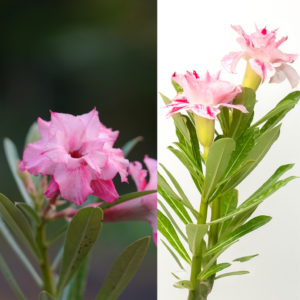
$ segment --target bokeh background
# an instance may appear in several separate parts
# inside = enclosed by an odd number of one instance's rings
[[[86,113],[96,107],[99,112],[101,122],[115,130],[120,130],[120,134],[115,146],[120,147],[129,140],[141,135],[145,139],[133,149],[128,158],[132,161],[142,161],[145,154],[156,159],[156,5],[156,1],[129,0],[125,1],[40,1],[0,1],[0,27],[0,138],[9,137],[17,146],[21,156],[26,134],[31,124],[39,117],[49,121],[50,115],[49,110],[77,115]],[[92,251],[92,263],[89,272],[85,300],[94,299],[111,266],[122,250],[137,239],[151,234],[150,224],[137,222],[133,223],[105,224],[98,240]],[[136,299],[151,300],[156,299],[156,247],[151,239],[150,248],[140,268],[134,278],[119,299]],[[37,299],[39,290],[18,259],[6,244],[0,233],[0,250],[28,299]],[[0,191],[12,200],[18,202],[21,196],[11,174],[1,144],[0,153]],[[0,272],[0,300],[17,299]],[[118,184],[120,178],[116,178],[117,191],[121,194],[135,191],[134,182]],[[53,259],[63,240],[59,240],[50,250]]]

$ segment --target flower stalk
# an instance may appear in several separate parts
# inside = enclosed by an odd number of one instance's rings
[[[245,73],[242,84],[242,87],[245,87],[253,89],[255,91],[257,91],[258,88],[261,83],[261,78],[252,68],[249,62],[249,60],[247,60],[247,65]]]

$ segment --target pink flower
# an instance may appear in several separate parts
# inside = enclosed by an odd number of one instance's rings
[[[79,116],[74,116],[67,114],[51,112],[51,121],[47,122],[39,118],[38,123],[41,140],[30,144],[26,148],[23,155],[21,170],[27,170],[36,176],[40,173],[43,175],[52,175],[51,180],[44,194],[49,198],[55,197],[59,192],[65,200],[73,201],[76,205],[81,205],[87,198],[90,193],[110,203],[115,201],[119,196],[114,186],[112,179],[119,173],[123,182],[127,182],[127,169],[129,162],[123,156],[122,150],[113,148],[114,141],[117,139],[118,131],[112,131],[99,122],[98,113],[95,108],[89,113]]]
[[[293,63],[299,55],[297,54],[285,54],[277,48],[288,39],[285,36],[278,41],[276,41],[276,33],[277,29],[269,32],[266,28],[260,29],[256,28],[256,32],[248,36],[244,31],[241,26],[231,26],[240,36],[237,40],[243,51],[230,53],[223,58],[221,62],[222,66],[230,73],[236,73],[236,65],[241,58],[248,60],[251,67],[261,78],[263,83],[270,77],[270,83],[281,83],[286,78],[288,79],[292,87],[293,88],[297,86],[300,78],[294,68],[286,63]]]
[[[157,245],[157,194],[153,193],[148,195],[125,202],[112,207],[108,209],[104,210],[104,222],[111,222],[134,221],[145,221],[149,222],[153,230],[153,239]],[[142,169],[142,164],[139,162],[130,163],[129,168],[129,173],[134,181],[137,187],[137,191],[152,190],[157,190],[157,161],[146,156],[145,155],[144,161],[149,171],[150,177],[148,184],[146,181],[147,171]]]
[[[171,103],[162,108],[162,114],[168,118],[172,115],[179,112],[188,111],[205,118],[215,120],[220,112],[219,107],[223,106],[240,110],[245,113],[248,113],[244,106],[230,104],[237,94],[242,91],[240,87],[219,79],[221,71],[211,76],[208,71],[204,76],[199,76],[194,70],[193,73],[187,71],[186,75],[179,75],[174,73],[171,79],[182,87],[183,93],[178,94]]]

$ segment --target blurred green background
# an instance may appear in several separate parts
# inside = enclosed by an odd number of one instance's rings
[[[142,160],[145,154],[156,159],[156,1],[129,0],[125,1],[40,1],[0,1],[0,14],[0,138],[9,137],[17,145],[20,155],[22,154],[25,136],[30,125],[39,117],[49,121],[50,115],[49,110],[77,115],[86,113],[96,107],[102,123],[116,130],[120,130],[120,134],[115,146],[120,147],[129,140],[141,135],[145,139],[137,145],[129,155],[129,161]],[[133,223],[105,224],[98,241],[93,250],[86,292],[84,300],[94,299],[99,289],[114,261],[124,248],[137,239],[151,234],[150,224],[137,222]],[[119,299],[156,300],[156,248],[152,239],[150,247],[141,267],[130,284]],[[0,234],[0,250],[16,277],[28,299],[38,299],[39,289],[7,245]],[[18,202],[21,197],[9,169],[1,145],[0,154],[0,191],[12,200]],[[17,299],[0,272],[0,300],[8,300]],[[132,182],[121,184],[118,176],[115,181],[119,195],[137,190]],[[63,240],[59,240],[50,250],[53,259]]]

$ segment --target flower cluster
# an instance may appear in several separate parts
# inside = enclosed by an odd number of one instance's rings
[[[129,163],[124,157],[122,150],[113,148],[113,145],[118,136],[118,131],[113,131],[107,128],[99,121],[98,113],[95,109],[86,114],[78,116],[74,116],[67,114],[51,112],[51,121],[47,122],[39,118],[38,124],[41,140],[30,144],[25,149],[21,166],[22,171],[28,170],[32,174],[36,176],[40,173],[43,175],[52,175],[51,180],[44,194],[49,198],[56,197],[59,192],[63,199],[71,201],[80,206],[87,198],[88,195],[93,194],[110,203],[114,201],[119,197],[112,180],[119,172],[122,182],[127,182],[127,170]]]

